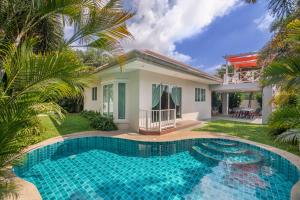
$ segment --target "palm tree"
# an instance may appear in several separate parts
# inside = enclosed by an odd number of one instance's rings
[[[300,110],[299,101],[300,97],[299,93],[300,85],[300,59],[299,54],[298,56],[294,56],[282,58],[281,59],[270,64],[268,67],[264,68],[261,79],[262,86],[275,85],[279,87],[282,94],[287,93],[285,98],[281,95],[280,100],[281,102],[285,102],[284,105],[280,105],[275,112],[272,113],[269,119],[268,125],[272,133],[277,135],[278,133],[277,140],[279,141],[286,142],[299,143],[299,151],[300,149]]]
[[[7,168],[20,157],[21,150],[29,144],[30,135],[39,133],[39,114],[45,113],[57,120],[63,119],[64,110],[55,102],[66,97],[77,97],[81,95],[84,87],[93,79],[91,74],[93,70],[82,65],[75,54],[66,48],[71,46],[92,47],[115,52],[122,52],[120,41],[131,36],[126,27],[125,22],[132,17],[133,13],[123,10],[121,0],[53,0],[49,1],[39,0],[1,0],[0,5],[0,76],[1,80],[0,85],[0,168],[0,199],[6,198],[10,195],[16,195],[14,185],[9,176]],[[74,26],[74,34],[64,39],[63,29],[65,25]]]
[[[0,27],[1,37],[7,42],[14,42],[17,46],[28,37],[38,37],[39,41],[36,45],[39,51],[56,50],[63,44],[66,46],[75,46],[94,47],[109,50],[116,50],[120,48],[120,40],[131,36],[126,27],[125,22],[133,16],[133,13],[126,11],[122,8],[122,4],[121,0],[53,0],[49,1],[39,0],[2,0],[0,3]],[[66,25],[73,26],[74,30],[73,34],[64,40],[63,27]]]
[[[286,57],[272,63],[267,67],[263,70],[261,77],[261,82],[263,86],[275,85],[279,86],[282,90],[287,90],[291,89],[299,91],[300,87],[300,59],[299,54],[298,56]]]
[[[278,136],[277,135],[277,140],[282,142],[289,143],[298,143],[299,149],[300,152],[300,127],[298,128],[290,129],[284,132]]]
[[[37,44],[32,40],[23,42],[17,48],[15,44],[0,45],[0,58],[3,68],[6,73],[6,81],[0,84],[0,147],[0,199],[7,196],[13,187],[13,183],[9,181],[6,167],[12,164],[20,155],[21,150],[28,144],[31,135],[39,133],[40,126],[38,116],[40,114],[47,114],[58,120],[63,118],[63,111],[59,105],[54,102],[65,97],[71,97],[80,96],[83,89],[93,79],[92,70],[88,67],[83,66],[77,58],[75,53],[66,49],[56,52],[52,52],[45,54],[39,53],[37,54],[33,53],[33,47]]]
[[[268,0],[268,8],[271,13],[271,14],[280,19],[282,19],[292,14],[293,13],[299,8],[300,2],[299,0]],[[246,3],[252,4],[257,3],[257,0],[245,0]]]
[[[270,29],[274,34],[274,35],[270,42],[268,42],[260,52],[260,56],[258,62],[259,65],[264,67],[268,66],[271,62],[275,60],[283,57],[287,55],[298,54],[297,50],[299,47],[295,44],[296,43],[286,39],[290,37],[289,33],[291,29],[290,24],[293,24],[295,20],[299,19],[300,15],[299,4],[300,6],[300,0],[268,0],[268,9],[275,19]],[[244,0],[248,3],[256,3],[256,1]]]

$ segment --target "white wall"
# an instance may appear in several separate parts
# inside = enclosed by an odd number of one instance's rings
[[[103,92],[102,88],[104,84],[114,83],[114,120],[120,129],[131,129],[137,131],[139,127],[139,113],[141,109],[148,110],[152,110],[152,84],[161,84],[159,83],[175,85],[182,88],[182,120],[189,120],[206,119],[211,118],[211,91],[206,83],[204,84],[160,74],[155,73],[142,70],[137,70],[129,72],[119,72],[112,74],[99,76],[99,81],[93,85],[91,85],[91,88],[86,88],[84,92],[84,110],[102,111]],[[118,114],[117,83],[126,81],[126,120],[117,120]],[[202,88],[206,89],[206,102],[195,102],[195,88]],[[97,87],[97,101],[92,101],[92,87]]]
[[[139,87],[140,89],[139,81],[140,77],[139,76],[139,71],[133,71],[135,72],[131,72],[128,77],[128,88],[127,93],[129,97],[128,113],[129,127],[134,130],[137,131],[138,131],[139,127],[139,99]]]
[[[155,73],[146,71],[142,70],[144,71],[140,71],[140,79],[139,77],[140,86],[139,90],[140,96],[139,94],[140,109],[151,110],[152,104],[152,84],[161,84],[159,83],[175,85],[182,88],[182,120],[189,120],[206,119],[211,118],[211,92],[207,84],[203,84],[187,80],[176,78],[169,76]],[[202,88],[206,89],[206,102],[195,102],[195,88]]]
[[[102,112],[103,106],[102,108],[103,98],[103,85],[109,84],[113,84],[113,112],[114,120],[117,125],[119,129],[132,129],[137,130],[138,126],[138,85],[139,87],[138,80],[138,72],[137,71],[133,72],[119,72],[107,75],[99,74],[99,80],[94,84],[90,85],[90,88],[85,88],[84,93],[84,110],[90,110]],[[122,82],[126,83],[126,89],[125,119],[118,119],[118,82]],[[92,100],[92,87],[97,87],[97,100],[95,101]]]
[[[100,112],[102,110],[100,110],[101,108],[100,95],[102,91],[100,81],[92,85],[91,86],[90,88],[85,88],[84,91],[84,110],[89,110],[96,111]],[[97,87],[97,100],[95,101],[92,100],[92,87],[96,87]]]

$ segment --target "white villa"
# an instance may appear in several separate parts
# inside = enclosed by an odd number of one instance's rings
[[[175,128],[177,124],[181,123],[211,118],[211,94],[213,90],[222,94],[223,114],[228,114],[228,93],[239,91],[262,91],[258,84],[256,79],[251,81],[242,81],[228,82],[228,78],[220,79],[178,61],[151,51],[133,50],[126,55],[126,61],[121,72],[119,63],[113,62],[105,66],[100,67],[97,73],[98,81],[90,88],[85,88],[84,101],[84,110],[89,110],[98,111],[106,115],[112,116],[119,129],[130,129],[141,133],[148,134],[162,133]],[[271,97],[267,89],[263,97],[264,106],[263,115],[267,116],[270,112],[268,102]]]
[[[120,129],[131,129],[136,131],[157,132],[176,127],[176,121],[207,119],[211,118],[211,92],[210,85],[221,84],[222,80],[180,62],[150,51],[139,51],[135,50],[130,52],[126,56],[126,62],[121,73],[119,63],[114,63],[100,68],[98,73],[99,81],[91,88],[85,89],[84,102],[84,110],[89,110],[100,111],[101,113],[113,116],[115,122]]]

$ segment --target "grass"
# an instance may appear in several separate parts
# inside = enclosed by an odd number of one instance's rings
[[[300,153],[297,145],[288,144],[284,143],[277,142],[276,143],[274,138],[270,133],[269,135],[268,129],[266,125],[260,125],[247,123],[230,121],[222,120],[218,120],[216,121],[212,121],[208,122],[208,124],[201,128],[193,130],[196,131],[217,132],[239,137],[245,139],[260,143],[266,144],[286,151],[290,152],[299,156],[300,156]]]
[[[89,122],[87,119],[83,117],[78,114],[68,114],[61,124],[59,124],[52,120],[47,116],[40,116],[42,127],[42,132],[38,135],[34,136],[33,141],[32,143],[36,143],[53,137],[64,135],[77,132],[85,131],[94,130],[89,124]]]

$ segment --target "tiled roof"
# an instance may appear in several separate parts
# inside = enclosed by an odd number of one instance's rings
[[[149,50],[132,50],[125,55],[126,59],[127,64],[128,63],[132,61],[132,59],[140,59],[149,61],[154,62],[161,65],[162,67],[166,67],[174,69],[197,76],[203,78],[215,81],[219,83],[223,82],[223,80],[218,77],[209,74],[198,69],[169,57],[160,54]],[[99,68],[99,71],[105,69],[106,69],[117,64],[119,64],[115,61],[111,63],[106,65]]]

